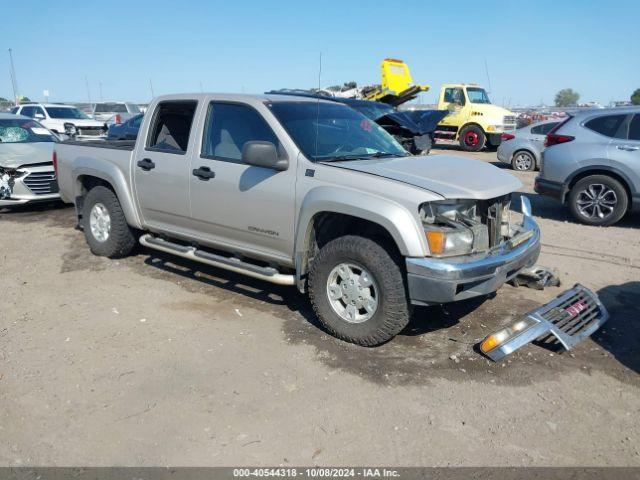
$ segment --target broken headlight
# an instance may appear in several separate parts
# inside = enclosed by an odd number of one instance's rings
[[[13,192],[13,187],[15,182],[14,177],[16,172],[10,172],[0,167],[0,200],[10,198]]]
[[[489,245],[487,226],[483,224],[477,214],[477,207],[475,201],[446,201],[444,202],[431,202],[423,204],[420,209],[420,215],[424,228],[431,255],[438,256],[452,256],[469,254],[487,250]]]
[[[76,126],[74,124],[70,123],[64,123],[64,127],[65,133],[66,134],[70,136],[75,136],[77,132]]]

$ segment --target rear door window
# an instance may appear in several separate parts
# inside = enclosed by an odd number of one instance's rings
[[[630,140],[640,141],[640,114],[635,114],[630,124],[628,138]]]
[[[185,101],[179,100],[177,101],[168,101],[159,103],[156,108],[147,141],[147,149],[169,153],[179,154],[183,154],[187,151],[192,124],[197,105],[197,101],[187,100]]]
[[[606,115],[594,118],[586,122],[584,125],[591,130],[611,138],[626,138],[626,132],[623,132],[622,126],[627,115],[623,114],[617,114],[615,115]]]
[[[203,140],[202,151],[202,156],[233,161],[240,161],[244,144],[250,141],[269,141],[278,147],[278,139],[261,115],[253,108],[247,105],[240,104],[212,102],[209,107]]]
[[[548,134],[551,129],[556,126],[560,122],[551,122],[553,123],[548,123],[541,125],[536,126],[531,129],[531,133],[534,134],[540,135],[544,135]]]

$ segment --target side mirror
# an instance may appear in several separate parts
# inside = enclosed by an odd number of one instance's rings
[[[276,146],[273,143],[264,141],[249,141],[244,144],[242,151],[242,161],[247,164],[250,165],[269,168],[279,171],[287,170],[289,165],[288,159],[279,158]]]
[[[45,119],[45,118],[44,114],[40,113],[35,113],[34,118],[41,120]]]

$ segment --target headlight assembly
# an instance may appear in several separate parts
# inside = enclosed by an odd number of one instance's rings
[[[77,131],[77,130],[74,124],[70,123],[64,123],[65,134],[73,136],[76,135]]]
[[[476,213],[477,206],[475,201],[447,201],[443,202],[432,202],[421,205],[420,213],[431,255],[436,256],[450,256],[463,255],[486,250],[488,246],[488,231],[486,225],[482,224]]]
[[[470,229],[430,229],[425,231],[430,251],[432,255],[459,255],[468,254],[473,252],[474,235]]]

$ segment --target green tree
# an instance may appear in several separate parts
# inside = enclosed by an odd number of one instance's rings
[[[633,105],[640,105],[640,88],[637,88],[632,94],[630,98]]]
[[[569,88],[560,90],[555,97],[555,105],[559,107],[566,107],[575,106],[578,102],[580,95],[576,92]]]

